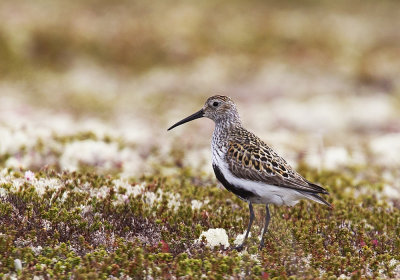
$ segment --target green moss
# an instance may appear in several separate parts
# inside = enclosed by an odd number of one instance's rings
[[[331,195],[326,198],[334,205],[333,211],[324,206],[303,201],[294,207],[272,207],[272,220],[265,238],[265,249],[258,251],[258,236],[263,225],[264,207],[255,207],[256,221],[247,245],[247,251],[240,253],[230,250],[211,249],[196,241],[202,231],[212,228],[225,228],[231,241],[240,233],[244,231],[249,218],[246,204],[228,192],[217,188],[209,175],[196,177],[197,172],[186,168],[180,168],[178,161],[172,161],[170,166],[176,169],[176,175],[165,177],[158,173],[141,177],[131,183],[145,182],[145,192],[164,193],[150,205],[144,195],[130,196],[128,200],[119,200],[128,190],[124,187],[115,187],[113,181],[116,177],[100,175],[95,172],[58,172],[46,169],[37,174],[37,178],[56,178],[62,182],[62,186],[56,190],[46,187],[43,195],[39,195],[31,183],[25,181],[19,189],[14,189],[10,183],[0,185],[9,194],[0,198],[0,263],[0,273],[6,274],[14,271],[14,259],[19,258],[24,263],[21,276],[28,278],[38,275],[50,275],[56,278],[106,278],[111,275],[118,277],[125,275],[135,278],[151,277],[160,278],[188,275],[194,279],[205,277],[220,279],[228,277],[276,278],[334,278],[344,274],[355,278],[370,275],[374,277],[395,277],[394,259],[400,261],[400,231],[398,227],[400,220],[400,210],[370,195],[381,190],[383,182],[378,178],[372,181],[353,179],[364,172],[360,167],[339,172],[325,171],[318,172],[304,165],[299,168],[307,178],[328,187]],[[180,207],[175,210],[169,207],[170,194],[180,193]],[[199,210],[193,210],[190,203],[194,199],[201,201],[210,200]],[[10,170],[9,174],[16,180],[21,179],[22,173]],[[357,197],[348,188],[359,190],[363,187],[369,191],[360,191]],[[96,196],[99,191],[105,192],[103,196]],[[33,248],[42,247],[39,251]]]

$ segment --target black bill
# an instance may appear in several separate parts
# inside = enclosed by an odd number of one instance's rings
[[[204,116],[204,113],[202,109],[197,112],[189,116],[178,122],[169,128],[168,127],[168,131],[180,125],[193,120],[200,118]]]

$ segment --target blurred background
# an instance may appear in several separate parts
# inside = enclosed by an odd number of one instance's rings
[[[211,120],[198,120],[167,133],[166,129],[175,122],[200,109],[207,97],[216,94],[230,95],[236,102],[246,128],[257,134],[294,165],[305,163],[319,169],[335,169],[353,166],[374,166],[396,170],[400,163],[400,1],[345,0],[333,1],[240,1],[127,1],[94,1],[8,0],[0,2],[0,166],[37,170],[47,166],[71,170],[94,168],[99,171],[117,170],[123,176],[138,176],[144,172],[170,172],[168,165],[191,166],[211,173],[210,143],[213,126]]]

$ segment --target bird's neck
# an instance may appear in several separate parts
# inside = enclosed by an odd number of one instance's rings
[[[239,118],[235,121],[230,122],[224,121],[216,121],[215,124],[215,128],[213,134],[213,143],[216,144],[218,143],[218,146],[223,145],[228,142],[228,140],[233,131],[241,127],[241,123]]]

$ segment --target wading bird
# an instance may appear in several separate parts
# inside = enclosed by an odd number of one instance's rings
[[[326,190],[320,186],[310,182],[297,173],[286,161],[255,135],[243,128],[236,106],[228,96],[215,95],[207,99],[202,109],[195,113],[171,126],[168,130],[190,121],[203,117],[207,117],[215,122],[215,127],[212,138],[212,164],[216,177],[226,189],[248,203],[250,214],[250,219],[244,239],[241,245],[234,248],[238,250],[242,249],[248,237],[254,218],[253,204],[266,204],[266,213],[265,224],[259,246],[260,250],[264,245],[264,235],[268,228],[270,217],[269,204],[293,206],[301,199],[308,199],[331,207],[331,205],[318,194],[329,194]]]

